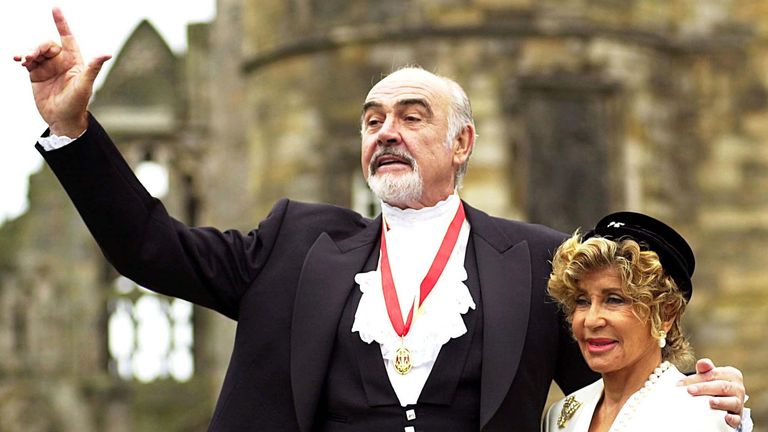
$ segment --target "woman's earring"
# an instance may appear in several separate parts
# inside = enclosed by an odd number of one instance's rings
[[[660,331],[657,340],[659,348],[664,348],[666,345],[666,331],[662,331],[664,330]]]

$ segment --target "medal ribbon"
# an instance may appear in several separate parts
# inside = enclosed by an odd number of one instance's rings
[[[414,298],[415,308],[420,308],[431,291],[445,268],[456,243],[465,218],[463,204],[461,200],[455,215],[449,226],[442,242],[428,272],[420,284],[420,293],[418,302]],[[414,308],[412,303],[406,322],[404,322],[401,311],[388,257],[386,241],[386,223],[383,221],[381,240],[381,273],[383,294],[389,318],[397,335],[402,338],[406,336],[410,329],[413,320]]]

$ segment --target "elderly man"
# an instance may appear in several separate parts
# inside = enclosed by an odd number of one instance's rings
[[[416,68],[401,69],[374,85],[363,104],[361,161],[364,176],[382,203],[382,216],[372,221],[343,208],[281,200],[251,233],[188,227],[168,216],[161,203],[146,193],[97,121],[86,112],[95,77],[108,56],[98,57],[85,66],[61,11],[53,10],[62,45],[47,42],[28,55],[15,57],[29,72],[38,109],[50,128],[50,135],[41,138],[37,147],[60,180],[108,259],[120,272],[146,287],[208,307],[238,321],[235,347],[209,430],[224,431],[404,431],[537,430],[551,380],[555,380],[567,393],[596,379],[585,365],[553,303],[544,297],[550,254],[565,237],[548,228],[491,217],[459,200],[456,192],[474,145],[475,131],[466,94],[455,82]],[[739,424],[745,391],[739,371],[701,362],[697,388],[699,393],[722,396],[713,399],[732,425]]]

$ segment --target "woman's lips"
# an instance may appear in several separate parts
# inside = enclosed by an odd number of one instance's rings
[[[587,348],[590,353],[598,353],[607,351],[611,349],[616,346],[618,342],[612,339],[604,338],[590,338],[586,340]]]

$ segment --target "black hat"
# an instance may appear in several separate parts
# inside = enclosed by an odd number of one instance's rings
[[[640,213],[630,212],[616,212],[603,217],[597,224],[595,228],[584,235],[583,240],[597,236],[606,238],[616,241],[626,238],[634,239],[644,248],[656,252],[665,271],[671,276],[686,299],[690,300],[692,293],[692,285],[691,278],[694,272],[695,262],[694,256],[690,247],[683,237],[673,229],[659,220]]]

